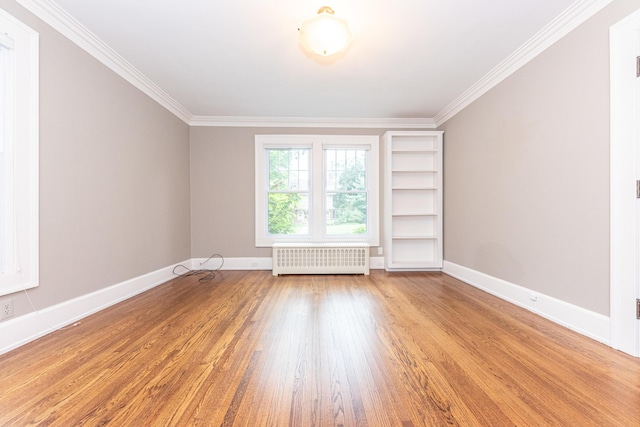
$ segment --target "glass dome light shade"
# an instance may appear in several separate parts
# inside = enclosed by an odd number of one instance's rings
[[[346,21],[335,17],[331,8],[325,6],[319,10],[315,17],[304,22],[299,29],[299,42],[304,48],[313,53],[323,56],[329,56],[344,51],[347,47],[351,40],[351,33]]]

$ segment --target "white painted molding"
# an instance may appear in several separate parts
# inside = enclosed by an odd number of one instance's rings
[[[224,258],[224,262],[218,257],[214,257],[209,259],[205,258],[195,258],[191,260],[191,268],[194,270],[206,269],[217,270],[272,270],[272,257],[246,257]]]
[[[195,116],[177,101],[134,67],[115,51],[53,1],[49,0],[15,0],[21,5],[51,26],[157,102],[180,119],[192,126],[249,127],[298,127],[343,128],[428,129],[435,129],[452,117],[579,25],[611,2],[613,0],[579,0],[471,87],[448,105],[434,118],[317,118],[271,117],[217,116]]]
[[[385,258],[381,256],[382,257],[370,257],[370,268],[371,270],[378,269],[384,269],[385,262]]]
[[[306,128],[310,127],[325,128],[390,128],[413,129],[435,129],[435,121],[431,118],[326,118],[280,117],[211,116],[195,116],[171,96],[138,70],[98,37],[53,1],[49,0],[15,0],[21,5],[55,29],[105,65],[186,123],[193,126],[242,127],[291,127]]]
[[[54,2],[50,0],[15,0],[21,5],[55,29],[126,80],[186,123],[190,122],[192,115],[188,110],[133,66],[114,50]]]
[[[0,323],[0,355],[68,325],[72,324],[90,315],[155,287],[176,277],[173,273],[175,264],[152,272],[71,300],[12,319]],[[180,264],[190,266],[190,260]]]
[[[13,136],[8,139],[12,168],[8,175],[1,173],[9,179],[8,187],[3,192],[2,200],[9,205],[8,215],[14,218],[7,223],[9,233],[13,233],[13,238],[8,238],[3,234],[0,245],[8,249],[11,261],[17,267],[16,271],[7,272],[0,277],[0,295],[6,295],[39,286],[39,123],[39,101],[40,97],[39,76],[40,37],[39,33],[0,8],[0,31],[3,37],[3,41],[13,47],[13,54],[8,55],[15,71],[14,82],[10,85],[12,94],[8,95],[15,108],[10,132]],[[15,221],[18,216],[21,220]]]
[[[640,230],[637,221],[639,203],[635,196],[635,183],[640,174],[640,168],[636,165],[637,153],[637,129],[638,105],[635,97],[636,91],[635,60],[637,49],[634,45],[636,34],[640,28],[640,9],[610,28],[610,121],[610,285],[611,343],[612,347],[640,358],[640,321],[636,320],[635,301],[638,296],[637,284],[640,279],[637,275],[639,247],[637,241]]]
[[[179,264],[191,269],[234,270],[272,270],[272,257],[247,257],[225,258],[223,263],[219,257],[209,258],[196,258],[172,265],[77,298],[0,323],[0,355],[61,328],[79,321],[88,316],[164,283],[176,277],[172,270]],[[610,329],[608,317],[587,310],[528,289],[449,262],[445,261],[443,272],[516,305],[520,306],[555,322],[608,345]],[[370,269],[384,269],[384,257],[370,257]],[[538,301],[531,301],[534,296]]]
[[[609,4],[613,0],[578,0],[515,51],[436,115],[434,119],[436,126],[440,126],[508,77],[545,50]]]
[[[158,270],[73,299],[59,304],[8,320],[0,322],[0,355],[5,353],[66,326],[71,325],[90,315],[151,289],[177,277],[173,272],[175,267],[180,265],[193,270],[201,269],[224,270],[272,270],[272,258],[268,257],[226,258],[222,261],[219,257],[208,258],[195,258],[163,268]],[[383,268],[384,262],[382,257],[371,258],[372,265],[379,266],[374,268]],[[177,269],[176,274],[185,270]]]
[[[445,260],[443,272],[468,284],[539,315],[556,323],[605,344],[610,345],[610,318],[603,315],[529,289],[488,275]]]
[[[215,257],[208,260],[205,258],[195,258],[191,260],[191,269],[196,270],[200,269],[241,270],[272,270],[272,257],[247,257],[225,258],[223,263],[219,258]],[[370,269],[384,269],[384,257],[370,257]]]
[[[387,129],[391,128],[410,129],[435,129],[436,127],[434,120],[430,118],[324,118],[302,117],[259,117],[237,116],[194,116],[190,122],[190,126],[231,127],[282,127],[305,128],[378,128]]]

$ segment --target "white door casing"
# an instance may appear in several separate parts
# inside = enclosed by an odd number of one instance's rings
[[[638,159],[639,154],[640,110],[636,101],[636,93],[639,84],[636,75],[637,40],[640,29],[640,9],[611,27],[610,32],[611,90],[611,123],[610,160],[611,164],[610,229],[610,298],[611,346],[636,357],[640,357],[640,322],[636,317],[636,300],[639,296],[638,284],[640,267],[639,256],[640,229],[639,224],[640,216],[639,201],[636,197],[636,182],[640,177]]]

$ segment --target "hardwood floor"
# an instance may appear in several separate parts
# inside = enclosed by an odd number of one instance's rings
[[[0,425],[113,426],[421,426],[640,426],[640,361],[563,328],[440,273],[388,273],[373,270],[371,276],[271,276],[270,272],[220,271],[211,283],[199,283],[196,277],[179,278],[83,320],[79,326],[58,331],[0,357]]]

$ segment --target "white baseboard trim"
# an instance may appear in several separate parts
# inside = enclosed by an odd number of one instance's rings
[[[210,259],[204,258],[194,258],[108,287],[16,318],[0,322],[0,354],[3,354],[68,325],[72,324],[88,316],[162,284],[176,277],[173,271],[176,265],[180,265],[193,269],[250,270],[272,270],[272,257],[225,258],[223,263],[220,258],[215,257]],[[384,257],[371,257],[371,269],[384,268]]]
[[[176,277],[172,272],[176,264],[158,270],[79,297],[0,323],[0,355],[16,348],[97,312],[155,287]],[[181,264],[189,266],[191,261],[187,260]]]
[[[384,269],[384,257],[380,256],[382,257],[370,257],[370,269]]]
[[[209,269],[232,270],[272,270],[272,257],[267,257],[225,258],[223,264],[219,258],[215,257],[208,260],[205,258],[195,258],[191,260],[191,269]],[[370,269],[384,269],[384,257],[370,257]]]
[[[209,259],[205,258],[193,258],[191,261],[191,268],[195,270],[203,269],[222,270],[272,270],[272,257],[246,257],[224,258],[224,262],[218,257],[214,257]]]
[[[610,318],[601,314],[590,311],[583,308],[518,285],[488,275],[445,260],[443,272],[464,282],[511,303],[524,308],[554,322],[607,345],[610,345]]]

